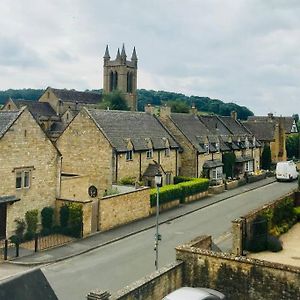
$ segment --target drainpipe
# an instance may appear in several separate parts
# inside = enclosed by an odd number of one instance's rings
[[[178,149],[174,150],[176,151],[175,154],[176,159],[175,160],[175,176],[178,176],[178,160],[177,162],[178,158]]]

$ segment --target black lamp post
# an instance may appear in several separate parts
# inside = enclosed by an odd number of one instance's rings
[[[158,223],[159,215],[159,187],[163,186],[162,185],[162,175],[158,170],[158,172],[155,176],[155,184],[157,189],[157,193],[156,212],[156,225],[155,244],[155,250],[156,254],[155,265],[157,271],[158,269],[158,245],[159,241],[161,238],[159,232],[159,221]]]

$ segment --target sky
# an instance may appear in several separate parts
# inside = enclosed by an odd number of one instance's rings
[[[277,115],[291,115],[299,112],[300,84],[300,0],[295,0],[109,0],[0,0],[0,91],[12,88],[46,88],[47,86],[81,90],[103,88],[103,57],[106,45],[109,45],[110,56],[114,59],[118,48],[125,44],[126,52],[129,60],[135,45],[138,58],[138,88],[178,92],[188,95],[206,96],[246,106],[257,115],[264,115],[271,112]]]

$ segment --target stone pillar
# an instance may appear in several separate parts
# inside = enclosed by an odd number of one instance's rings
[[[161,106],[160,109],[160,117],[163,119],[167,119],[165,118],[170,117],[171,113],[171,108],[167,106]]]
[[[240,256],[243,255],[243,222],[241,218],[232,221],[232,251],[231,249],[232,254],[236,256]]]

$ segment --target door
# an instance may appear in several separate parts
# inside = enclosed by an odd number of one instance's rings
[[[0,204],[0,239],[5,239],[6,237],[6,223],[7,215],[6,204]]]

